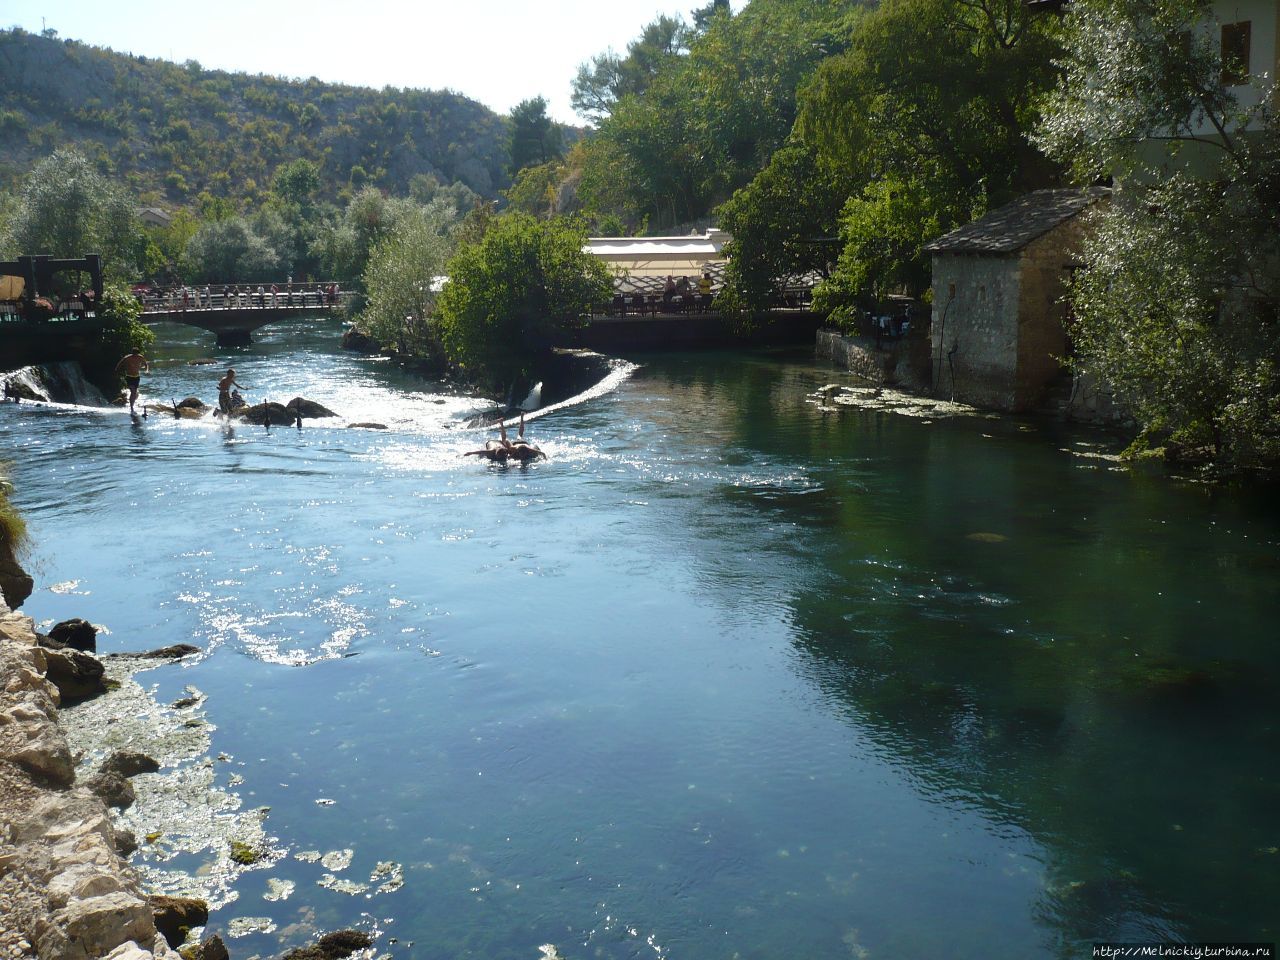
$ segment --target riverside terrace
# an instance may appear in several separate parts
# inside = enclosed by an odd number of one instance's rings
[[[8,324],[35,323],[56,319],[62,321],[92,319],[95,315],[95,307],[103,297],[103,278],[101,257],[95,254],[73,259],[59,259],[46,255],[20,256],[14,261],[0,262],[0,321]]]
[[[822,318],[811,310],[812,288],[819,281],[817,275],[788,278],[782,284],[774,307],[747,330],[716,310],[714,302],[723,285],[723,263],[706,263],[698,275],[689,277],[690,291],[684,294],[665,295],[666,277],[649,275],[616,277],[612,300],[593,309],[589,324],[576,334],[576,345],[607,353],[641,350],[655,351],[754,344],[813,343]],[[704,273],[710,274],[712,282],[710,294],[698,293],[697,280]]]
[[[72,259],[57,259],[50,256],[19,256],[15,261],[0,262],[0,350],[6,363],[14,365],[78,358],[88,351],[102,326],[96,308],[103,294],[101,258],[95,255]]]

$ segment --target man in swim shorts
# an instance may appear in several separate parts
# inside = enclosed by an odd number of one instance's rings
[[[224,416],[233,412],[231,392],[233,387],[244,389],[248,389],[236,381],[234,368],[228,368],[226,374],[219,380],[218,387],[219,393],[218,397],[219,409]]]
[[[130,391],[129,400],[130,413],[134,412],[135,403],[138,397],[141,373],[145,370],[149,372],[149,361],[140,354],[139,348],[134,347],[131,353],[122,358],[114,368],[117,373],[124,371],[126,383]]]

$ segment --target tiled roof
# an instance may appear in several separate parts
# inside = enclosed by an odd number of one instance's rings
[[[1085,189],[1046,189],[1029,193],[973,222],[948,233],[925,246],[925,251],[935,253],[970,253],[1009,254],[1017,252],[1034,240],[1077,215],[1088,206],[1111,193],[1106,187],[1093,187]]]

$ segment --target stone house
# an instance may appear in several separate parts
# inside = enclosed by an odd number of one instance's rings
[[[1068,355],[1066,288],[1071,272],[1079,266],[1077,255],[1082,227],[1079,214],[1110,193],[1106,188],[1039,190],[1024,196],[928,244],[924,249],[932,255],[933,299],[931,333],[932,378],[935,393],[978,406],[1007,411],[1024,411],[1040,407],[1063,376],[1062,359]]]
[[[161,208],[157,207],[142,207],[138,213],[139,219],[144,225],[162,228],[168,228],[172,223],[173,218],[168,212]]]

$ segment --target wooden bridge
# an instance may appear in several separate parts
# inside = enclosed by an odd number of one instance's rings
[[[274,293],[268,289],[205,293],[202,288],[189,288],[141,294],[144,323],[173,322],[199,327],[216,334],[218,346],[242,346],[250,343],[252,331],[280,320],[334,314],[340,311],[350,294],[336,292],[336,285],[322,284],[317,288],[309,284],[310,289],[290,291],[283,288]]]

